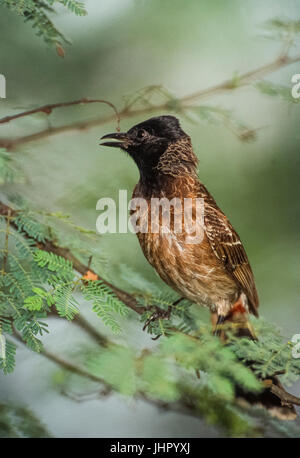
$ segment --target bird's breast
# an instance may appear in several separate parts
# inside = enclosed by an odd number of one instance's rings
[[[175,227],[179,220],[176,208],[172,207],[170,211],[170,218],[165,225],[162,211],[154,224],[151,217],[151,202],[148,198],[147,205],[137,206],[131,209],[131,219],[136,229],[138,227],[137,234],[141,247],[146,258],[163,280],[180,294],[195,302],[212,307],[217,298],[229,295],[235,294],[237,287],[213,252],[204,230],[203,222],[199,221],[200,228],[196,228],[192,234],[186,232],[182,216],[181,232]],[[198,231],[199,240],[193,239]]]

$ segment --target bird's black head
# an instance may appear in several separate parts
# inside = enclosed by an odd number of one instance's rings
[[[127,152],[134,160],[143,176],[147,175],[149,176],[157,173],[158,167],[162,156],[168,149],[172,145],[174,145],[181,140],[186,139],[189,141],[189,137],[181,128],[177,117],[165,115],[151,118],[134,126],[125,133],[114,133],[103,136],[102,139],[112,139],[117,141],[102,142],[102,146],[118,147]],[[178,157],[176,157],[176,149],[174,148],[173,156],[176,163],[180,162],[180,147],[178,150]]]

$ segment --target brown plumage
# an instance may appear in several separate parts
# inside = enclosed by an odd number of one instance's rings
[[[153,118],[133,128],[126,134],[114,134],[114,138],[123,138],[122,147],[131,155],[140,169],[140,179],[133,193],[133,198],[144,198],[148,204],[148,211],[142,214],[140,207],[130,213],[135,219],[139,213],[139,225],[147,224],[151,228],[151,198],[167,198],[170,202],[174,198],[180,199],[182,206],[179,210],[171,206],[171,230],[164,234],[162,215],[160,215],[160,232],[155,234],[150,231],[137,233],[141,246],[146,258],[165,282],[183,296],[200,305],[204,305],[220,317],[227,318],[235,305],[239,304],[237,311],[242,314],[249,310],[257,316],[258,298],[253,275],[247,256],[241,241],[228,219],[218,206],[206,188],[199,180],[197,174],[198,161],[193,151],[190,138],[182,131],[176,118],[168,116]],[[182,210],[185,198],[193,198],[193,218],[195,214],[195,198],[203,199],[204,211],[204,221],[197,223],[203,225],[204,235],[202,242],[196,244],[188,243],[183,223],[183,233],[176,233],[173,229],[176,212]]]
[[[197,173],[198,162],[192,147],[190,138],[181,128],[177,119],[172,116],[159,116],[138,124],[125,133],[117,133],[104,136],[118,141],[102,143],[103,145],[119,147],[127,152],[134,160],[139,168],[140,179],[133,192],[133,198],[143,198],[147,203],[144,209],[137,205],[132,207],[131,214],[136,224],[147,229],[136,233],[145,257],[165,282],[182,296],[195,303],[210,308],[215,325],[221,324],[225,321],[234,322],[240,334],[256,339],[252,328],[247,319],[249,311],[257,317],[259,301],[253,274],[248,258],[240,238],[228,219],[218,206],[214,199],[199,179]],[[151,231],[151,211],[153,199],[166,199],[170,202],[175,198],[183,205],[170,207],[170,223],[166,228],[163,212],[159,214],[158,232]],[[181,232],[175,231],[175,222],[178,214],[184,224],[185,215],[181,212],[185,199],[191,199],[190,207],[195,225],[193,234],[187,234],[186,228]],[[201,199],[203,215],[201,220],[196,218],[196,199]],[[196,234],[198,229],[202,231],[202,239],[196,243],[190,243],[190,237]]]

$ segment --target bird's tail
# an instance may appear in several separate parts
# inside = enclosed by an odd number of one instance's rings
[[[248,403],[248,405],[262,406],[267,409],[272,416],[282,420],[294,420],[297,416],[297,415],[294,405],[300,405],[300,399],[292,395],[286,391],[276,376],[268,377],[262,381],[266,388],[264,391],[258,394],[244,392],[240,387],[236,387],[236,394],[239,401]],[[223,320],[221,334],[221,339],[226,341],[226,328],[228,327],[237,337],[247,337],[252,340],[258,340],[252,325],[249,320],[249,315],[243,306],[239,303],[237,303]],[[249,362],[249,367],[251,367],[251,362]]]

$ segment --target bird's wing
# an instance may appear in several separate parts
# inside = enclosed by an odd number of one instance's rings
[[[204,219],[205,231],[213,251],[218,259],[220,260],[228,271],[238,283],[248,298],[251,312],[257,316],[258,314],[257,310],[259,301],[252,270],[245,250],[239,236],[224,213],[220,209],[213,198],[202,183],[199,189],[199,194],[204,200]]]

